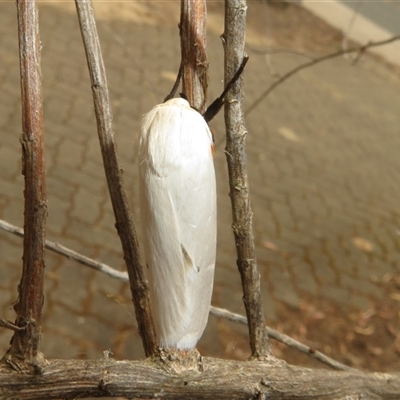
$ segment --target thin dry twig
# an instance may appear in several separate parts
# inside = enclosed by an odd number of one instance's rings
[[[118,279],[124,281],[129,282],[129,280],[127,272],[119,271],[107,265],[92,259],[74,251],[56,242],[45,240],[45,247],[52,251],[75,261],[107,275],[110,277]],[[22,237],[25,235],[23,229],[8,223],[4,220],[0,220],[0,228],[17,236]]]
[[[272,355],[265,326],[263,307],[260,286],[260,276],[258,272],[252,228],[252,213],[250,201],[245,144],[246,130],[242,105],[242,79],[239,79],[228,94],[225,103],[226,149],[226,155],[228,167],[231,202],[232,206],[233,222],[232,226],[235,238],[237,257],[237,263],[242,280],[243,298],[249,327],[250,345],[253,357]],[[229,82],[232,77],[239,68],[245,55],[244,51],[247,7],[245,0],[225,0],[225,24],[223,38],[225,53],[225,82]]]
[[[354,23],[356,19],[359,14],[359,9],[362,4],[362,2],[357,2],[355,5],[352,15],[352,16],[346,29],[343,33],[342,45],[342,49],[348,49],[349,39],[349,34],[353,27]],[[349,63],[352,65],[356,64],[358,60],[363,53],[359,53],[354,57],[353,58],[351,53],[345,53],[344,56],[345,59],[348,59]]]
[[[352,368],[333,359],[320,352],[314,348],[308,346],[270,327],[266,326],[266,329],[269,337],[287,345],[288,346],[297,350],[327,365],[336,370],[347,371],[358,371],[356,368]],[[233,322],[240,323],[246,325],[248,324],[247,318],[241,315],[222,308],[211,306],[210,313],[218,317],[221,317],[229,320]]]
[[[90,0],[75,0],[83,40],[87,59],[91,82],[99,138],[105,171],[116,222],[116,227],[121,241],[128,272],[132,296],[135,308],[136,317],[146,356],[153,354],[157,344],[154,326],[151,311],[148,286],[140,259],[138,240],[131,213],[128,204],[116,148],[106,75],[93,10]]]
[[[0,321],[0,325],[1,327],[15,331],[19,331],[27,329],[26,328],[26,326],[18,326],[13,323],[10,321],[3,318],[1,318]]]
[[[272,48],[260,49],[253,46],[247,43],[246,46],[247,49],[256,54],[262,55],[281,54],[292,54],[307,58],[313,60],[316,58],[311,55],[294,49],[286,48]]]
[[[44,365],[44,359],[39,350],[41,334],[41,327],[42,309],[44,296],[43,292],[45,227],[47,211],[44,152],[43,121],[43,103],[41,77],[41,65],[38,9],[35,0],[30,1],[18,0],[17,4],[20,66],[22,109],[22,134],[21,139],[23,158],[23,168],[22,172],[25,178],[25,186],[24,195],[25,199],[24,216],[25,233],[23,247],[23,266],[21,280],[19,286],[19,296],[14,308],[17,314],[11,347],[2,360],[14,369],[28,371],[36,371]]]
[[[359,59],[360,55],[370,48],[385,45],[391,43],[400,39],[400,35],[396,35],[388,39],[380,41],[374,42],[370,42],[364,45],[350,48],[346,48],[330,54],[321,57],[299,65],[288,72],[281,77],[270,85],[245,111],[245,116],[247,116],[269,95],[275,88],[300,71],[324,61],[346,54],[356,52],[358,53],[357,59]]]
[[[57,243],[46,240],[46,248],[52,251],[105,274],[110,277],[125,282],[129,282],[128,274],[117,270],[103,263],[94,260]],[[314,349],[309,347],[274,329],[266,326],[267,332],[270,337],[314,358],[319,361],[337,370],[355,370],[333,359]],[[245,316],[231,312],[231,311],[213,306],[211,306],[210,313],[218,317],[224,318],[234,322],[247,325],[247,319]],[[0,220],[0,228],[17,236],[23,237],[23,229],[10,224],[3,220]],[[0,326],[6,327],[10,329],[14,329],[7,323],[10,321],[5,321],[3,326],[1,322],[5,320],[0,320]]]

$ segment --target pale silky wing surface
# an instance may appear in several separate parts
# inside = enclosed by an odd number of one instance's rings
[[[150,274],[152,303],[159,343],[163,348],[173,347],[183,349],[193,348],[203,333],[208,317],[212,291],[216,251],[216,188],[214,168],[211,149],[212,144],[212,136],[207,124],[201,115],[190,107],[185,99],[173,99],[154,107],[143,119],[141,131],[139,156],[141,220],[144,234],[145,255]]]

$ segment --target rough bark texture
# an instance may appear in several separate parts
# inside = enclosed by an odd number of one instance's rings
[[[228,167],[231,200],[233,215],[233,229],[237,253],[237,263],[241,276],[244,295],[243,299],[246,310],[249,328],[251,352],[254,357],[264,356],[271,353],[265,323],[260,287],[260,278],[257,265],[252,226],[252,218],[253,214],[251,210],[245,146],[245,140],[247,132],[244,121],[242,83],[242,79],[239,79],[228,94],[225,103],[225,121],[227,137],[226,146],[226,155]],[[240,66],[244,56],[245,33],[246,27],[246,2],[242,0],[225,0],[225,25],[223,37],[225,50],[225,82],[229,82]]]
[[[40,47],[38,11],[35,0],[17,0],[19,43],[21,86],[22,110],[22,135],[21,139],[23,159],[23,167],[22,172],[25,177],[25,196],[23,268],[19,288],[18,299],[14,307],[17,314],[15,325],[15,332],[11,342],[11,347],[2,360],[14,369],[31,371],[41,369],[44,363],[39,348],[41,333],[41,319],[44,296],[43,291],[44,263],[45,229],[47,210],[44,152],[43,123],[43,106],[41,80]]]
[[[139,330],[143,343],[146,355],[152,355],[156,347],[156,337],[151,312],[148,286],[140,259],[139,245],[131,213],[128,205],[114,138],[114,132],[105,69],[100,47],[94,15],[90,0],[75,0],[79,21],[87,58],[92,88],[98,132],[106,177],[116,221],[116,228],[120,237],[124,254],[124,258],[127,266],[132,296]]]
[[[206,107],[208,80],[207,76],[208,64],[206,50],[206,0],[181,0],[180,37],[181,35],[181,65],[183,68],[183,92],[186,96],[191,106],[198,110],[201,114],[204,112]]]
[[[255,361],[234,361],[202,358],[202,371],[190,371],[178,374],[168,368],[168,365],[156,360],[132,361],[116,361],[109,359],[94,361],[68,360],[52,360],[40,376],[2,373],[0,368],[0,398],[21,400],[68,399],[91,397],[159,398],[168,399],[266,399],[319,400],[400,399],[400,376],[377,373],[362,374],[360,373],[319,370],[288,366],[285,362],[271,359],[267,362]]]

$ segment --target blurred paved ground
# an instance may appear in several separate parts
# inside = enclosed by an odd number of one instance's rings
[[[388,0],[381,1],[353,2],[342,0],[322,0],[317,2],[305,0],[295,0],[303,6],[303,7],[341,31],[345,32],[346,38],[364,44],[386,40],[395,35],[399,35],[400,29],[398,22],[400,15],[400,5],[398,1]],[[400,66],[400,43],[398,40],[383,46],[372,47],[370,51],[386,59],[395,65]]]
[[[256,242],[267,322],[299,337],[307,337],[313,344],[353,365],[370,366],[363,357],[389,354],[386,365],[376,362],[380,369],[399,368],[398,303],[400,293],[397,278],[400,268],[400,214],[399,210],[400,144],[400,81],[398,71],[365,54],[354,68],[341,57],[303,71],[279,87],[256,109],[248,115],[248,157]],[[48,191],[48,238],[121,270],[124,266],[102,168],[85,59],[73,4],[68,2],[40,3]],[[95,8],[111,94],[119,152],[136,222],[139,226],[136,185],[137,136],[140,117],[169,92],[179,64],[178,2],[98,2]],[[45,322],[43,349],[48,358],[99,358],[104,350],[111,349],[117,358],[138,358],[143,356],[128,287],[54,254],[47,253]],[[303,56],[289,53],[265,55],[250,50],[282,47],[295,49],[316,56],[339,48],[341,39],[339,33],[295,6],[272,7],[250,1],[247,35],[251,59],[246,70],[246,107],[250,105],[275,78],[305,60]],[[16,16],[15,3],[1,2],[0,7],[0,218],[22,227],[23,203],[19,136],[21,131]],[[218,181],[219,209],[218,258],[213,304],[243,313],[240,278],[236,270],[223,141],[223,118],[221,114],[213,123],[217,145],[215,160]],[[0,317],[14,320],[11,303],[15,300],[21,265],[21,240],[0,230]],[[244,328],[211,317],[199,349],[205,354],[241,358],[249,356]],[[209,3],[210,100],[222,89],[222,47],[219,37],[223,30],[223,13],[221,3]],[[387,339],[385,349],[356,347],[365,337],[372,342]],[[11,333],[0,329],[0,352],[7,348]],[[377,319],[370,331],[372,316]]]

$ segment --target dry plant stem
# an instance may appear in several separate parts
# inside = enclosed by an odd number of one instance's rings
[[[16,329],[11,342],[11,347],[3,359],[15,369],[28,370],[40,369],[43,364],[39,348],[41,333],[41,320],[44,297],[43,290],[45,227],[47,209],[44,152],[43,121],[43,105],[41,79],[39,23],[37,6],[35,0],[17,0],[19,43],[22,105],[22,135],[21,140],[23,156],[23,167],[22,172],[25,178],[25,187],[24,194],[25,200],[24,217],[25,233],[23,247],[23,266],[18,299],[14,307],[17,314],[15,325],[23,329]]]
[[[249,328],[251,353],[255,357],[261,357],[271,354],[265,323],[260,288],[260,278],[257,265],[252,227],[252,212],[250,202],[245,146],[246,130],[242,105],[242,79],[239,79],[228,94],[225,102],[226,148],[230,190],[233,218],[233,230],[235,239],[237,255],[237,263],[241,276],[244,296],[243,297]],[[244,56],[244,52],[246,21],[246,2],[242,0],[225,0],[225,27],[223,37],[225,52],[225,82],[229,82],[231,78],[239,67]]]
[[[203,399],[224,400],[228,399],[309,400],[400,399],[400,374],[342,372],[319,369],[311,369],[291,366],[282,361],[272,359],[267,362],[259,361],[240,361],[222,360],[205,357],[202,361],[203,372],[192,372],[177,374],[166,368],[161,362],[156,360],[128,361],[115,361],[111,359],[99,360],[52,360],[40,379],[34,379],[29,375],[0,373],[0,399],[34,400],[55,399],[73,399],[89,397],[156,398],[169,399]]]
[[[180,34],[181,38],[181,65],[183,68],[183,92],[186,96],[191,106],[195,108],[203,115],[206,107],[208,80],[207,76],[208,64],[206,50],[206,0],[181,0]]]
[[[45,244],[48,249],[75,261],[107,275],[112,278],[129,283],[128,273],[119,271],[103,263],[98,262],[57,243],[46,240]],[[349,371],[355,369],[347,366],[329,357],[315,349],[303,344],[288,336],[272,328],[266,326],[269,337],[285,344],[337,370]],[[211,306],[210,313],[217,317],[221,317],[237,323],[247,325],[247,318],[241,315],[222,308]],[[23,230],[0,219],[0,228],[23,238]],[[0,318],[0,326],[13,330],[19,329],[12,322]]]
[[[152,355],[156,347],[156,338],[150,305],[148,285],[144,273],[140,258],[138,241],[130,210],[129,209],[118,158],[116,148],[105,69],[100,47],[94,15],[90,0],[75,0],[76,6],[89,69],[99,138],[105,171],[116,222],[116,227],[121,241],[128,272],[131,291],[139,330],[142,340],[146,356]]]
[[[354,47],[349,49],[343,49],[337,52],[329,54],[302,64],[292,69],[270,85],[246,110],[245,115],[247,116],[269,95],[275,88],[300,71],[324,61],[341,56],[342,55],[357,52],[358,54],[355,60],[359,60],[360,56],[366,52],[369,48],[376,47],[388,44],[398,40],[400,40],[400,35],[396,35],[388,39],[376,42],[371,42],[366,44],[366,45]]]

